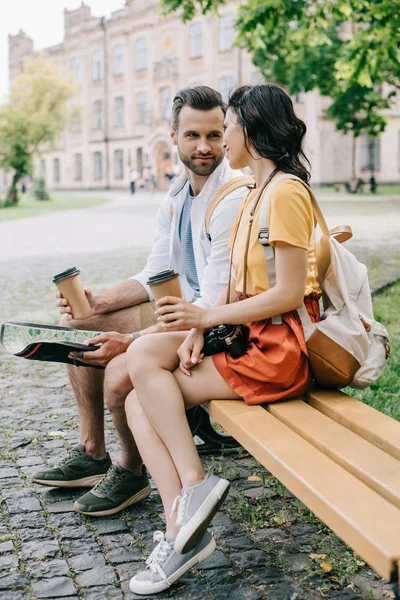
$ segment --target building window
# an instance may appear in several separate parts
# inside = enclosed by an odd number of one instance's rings
[[[220,52],[228,51],[232,48],[232,44],[235,37],[235,34],[233,24],[233,13],[226,13],[220,17],[219,24],[219,48]]]
[[[53,162],[54,182],[56,183],[60,182],[60,162],[58,158],[54,158]]]
[[[365,134],[361,137],[361,169],[365,171],[379,171],[381,167],[380,162],[381,149],[380,138],[368,136],[369,135]]]
[[[117,97],[115,98],[115,102],[114,123],[115,127],[123,127],[124,125],[124,98],[122,97]]]
[[[147,43],[145,38],[140,38],[136,40],[136,70],[143,70],[147,69]]]
[[[102,129],[103,125],[103,110],[102,101],[98,100],[94,102],[93,109],[93,129]]]
[[[119,180],[123,179],[124,175],[123,153],[123,151],[121,150],[115,150],[114,155],[114,179]]]
[[[235,86],[235,82],[233,76],[229,75],[225,76],[222,76],[220,79],[219,87],[222,97],[225,102],[227,102],[229,98],[229,96]]]
[[[75,181],[81,181],[82,179],[82,154],[80,153],[76,153],[75,156]]]
[[[166,87],[161,89],[160,93],[161,107],[161,118],[165,120],[170,120],[172,116],[172,91],[171,87]]]
[[[71,71],[72,79],[74,83],[81,83],[83,80],[83,60],[81,56],[76,56],[72,58],[71,63]]]
[[[40,176],[45,179],[46,179],[46,163],[45,159],[41,159],[40,164]]]
[[[194,59],[203,56],[203,27],[201,23],[194,23],[190,25],[189,33],[190,47],[190,58]]]
[[[72,121],[72,132],[75,133],[80,133],[82,129],[81,119],[77,118]]]
[[[102,180],[103,177],[102,154],[101,152],[95,152],[94,155],[94,179],[97,181]]]
[[[146,122],[147,104],[147,92],[143,91],[137,93],[136,97],[137,103],[137,123],[139,124],[143,124]]]
[[[103,80],[104,78],[104,54],[103,50],[98,50],[93,53],[93,80],[96,81]]]
[[[120,45],[116,45],[113,49],[113,74],[116,76],[120,76],[124,74],[124,49],[123,45],[119,44]]]

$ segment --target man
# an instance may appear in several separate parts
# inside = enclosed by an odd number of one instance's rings
[[[59,466],[36,474],[33,482],[60,487],[97,486],[77,501],[73,509],[94,516],[106,516],[117,512],[149,495],[150,488],[146,472],[126,420],[124,401],[132,387],[125,365],[125,352],[138,336],[159,332],[161,327],[155,322],[151,291],[147,284],[149,277],[165,270],[172,269],[179,273],[183,297],[203,307],[211,306],[227,284],[229,267],[228,239],[238,210],[245,193],[243,189],[227,196],[216,208],[211,217],[209,238],[205,230],[205,213],[209,203],[223,184],[241,173],[231,170],[224,156],[223,133],[225,106],[219,93],[203,85],[181,91],[174,97],[171,136],[185,169],[167,193],[158,211],[155,242],[145,268],[132,278],[97,296],[86,290],[92,313],[86,320],[73,320],[71,310],[64,299],[59,300],[60,312],[65,315],[63,324],[76,328],[109,332],[101,335],[94,340],[102,345],[98,351],[77,354],[76,359],[90,365],[108,365],[104,379],[104,372],[96,369],[69,367],[69,376],[78,405],[81,430],[80,444],[72,448],[68,456]],[[105,449],[104,428],[103,385],[105,398],[119,438],[122,454],[117,464],[113,465]]]

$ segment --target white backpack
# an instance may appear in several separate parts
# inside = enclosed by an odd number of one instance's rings
[[[389,337],[386,328],[374,319],[371,296],[366,266],[358,261],[355,256],[339,243],[329,231],[315,196],[307,184],[299,178],[291,174],[286,174],[278,177],[268,186],[262,202],[259,215],[260,234],[259,239],[264,248],[270,285],[274,285],[275,277],[275,265],[274,250],[268,243],[268,198],[275,186],[285,179],[293,179],[301,182],[308,191],[311,197],[314,215],[323,234],[318,246],[328,252],[327,268],[320,281],[323,309],[320,322],[313,323],[304,304],[298,311],[304,331],[311,366],[316,382],[329,387],[344,387],[348,385],[360,389],[367,387],[382,375],[390,350]],[[317,263],[322,260],[317,248]]]

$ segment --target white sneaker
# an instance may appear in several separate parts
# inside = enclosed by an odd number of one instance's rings
[[[174,539],[164,535],[161,531],[156,531],[153,536],[154,541],[158,543],[146,562],[147,568],[130,579],[130,590],[134,593],[141,595],[155,594],[163,591],[167,589],[185,573],[195,565],[208,557],[215,550],[216,544],[214,539],[207,531],[206,533],[198,546],[191,551],[183,555],[177,553],[174,549]]]
[[[178,505],[178,512],[177,525],[181,526],[175,541],[175,548],[176,552],[183,554],[187,553],[198,545],[207,531],[207,527],[211,522],[214,516],[224,501],[229,491],[230,483],[226,480],[213,475],[207,475],[203,482],[194,487],[183,489],[181,495],[177,497],[172,510]]]

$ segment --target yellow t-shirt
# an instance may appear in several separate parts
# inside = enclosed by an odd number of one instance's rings
[[[305,293],[306,296],[312,293],[321,293],[317,279],[317,271],[315,247],[315,229],[311,198],[306,188],[299,181],[286,179],[278,183],[270,194],[268,212],[269,241],[272,247],[276,241],[285,242],[296,247],[308,249],[308,270]],[[250,239],[247,263],[247,295],[258,295],[270,288],[267,272],[263,246],[258,242],[259,226],[258,214],[262,203],[261,199],[255,212]],[[229,241],[229,245],[231,249],[237,232],[236,240],[233,251],[232,262],[236,278],[236,291],[241,294],[243,290],[245,248],[248,235],[250,215],[256,197],[259,190],[255,189],[249,195],[243,204],[243,212],[240,210]]]

